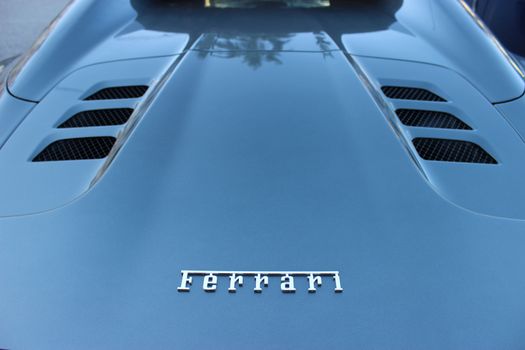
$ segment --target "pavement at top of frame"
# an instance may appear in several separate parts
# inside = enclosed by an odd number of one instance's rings
[[[23,53],[28,50],[39,35],[67,4],[69,0],[0,0],[0,62]]]

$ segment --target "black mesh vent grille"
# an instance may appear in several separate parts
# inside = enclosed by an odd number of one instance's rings
[[[414,146],[421,157],[426,160],[437,161],[470,163],[493,164],[497,164],[497,162],[494,158],[478,145],[471,142],[445,139],[421,138],[417,138],[413,140]]]
[[[396,111],[399,118],[404,125],[418,127],[438,128],[449,129],[472,130],[472,128],[456,117],[448,113],[435,111],[404,109],[400,109]]]
[[[148,86],[124,86],[120,87],[115,87],[107,88],[100,90],[93,94],[84,99],[86,100],[111,100],[124,99],[137,98],[141,97],[145,94],[148,89]]]
[[[120,125],[126,123],[133,112],[133,109],[127,108],[122,108],[120,109],[106,109],[85,111],[78,113],[60,125],[59,128],[74,128],[103,126]]]
[[[89,137],[85,138],[78,138],[58,140],[50,144],[32,160],[35,162],[54,161],[76,160],[93,159],[100,159],[104,158],[108,155],[116,140],[114,137]]]
[[[391,86],[385,86],[381,88],[383,92],[388,98],[395,99],[409,100],[426,101],[441,102],[445,102],[446,100],[439,96],[427,90],[418,88],[401,87]]]

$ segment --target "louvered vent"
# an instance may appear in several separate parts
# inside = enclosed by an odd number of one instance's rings
[[[141,97],[145,94],[148,89],[148,86],[123,86],[119,87],[115,87],[107,88],[100,90],[93,94],[84,99],[86,100],[111,100],[124,99],[137,98]]]
[[[35,162],[56,161],[75,160],[98,159],[104,158],[108,155],[116,140],[114,137],[87,137],[85,138],[76,138],[59,140],[50,144],[32,160]]]
[[[133,112],[133,109],[129,108],[122,108],[118,109],[105,109],[84,111],[76,114],[60,125],[59,128],[74,128],[91,127],[104,126],[121,125],[126,123]]]
[[[381,88],[383,92],[388,98],[395,99],[410,100],[423,101],[442,102],[446,102],[446,100],[439,96],[425,89],[405,87],[389,86],[385,86]]]
[[[497,162],[494,158],[478,145],[471,142],[445,139],[423,138],[415,138],[413,143],[419,155],[426,160],[452,162],[474,163],[489,164],[497,164]]]
[[[422,110],[404,109],[398,109],[396,112],[400,120],[404,125],[418,127],[438,128],[447,129],[472,130],[472,128],[458,118],[451,114],[443,112]]]

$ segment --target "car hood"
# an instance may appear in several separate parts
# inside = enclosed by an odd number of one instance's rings
[[[0,150],[0,164],[6,164],[1,183],[0,234],[0,348],[21,349],[265,348],[415,349],[520,348],[523,343],[524,288],[525,234],[521,154],[525,147],[519,132],[477,86],[454,69],[424,62],[352,54],[340,39],[323,30],[285,34],[248,32],[233,36],[225,30],[186,37],[190,46],[181,54],[102,63],[80,68],[59,82],[31,111]],[[189,292],[180,292],[183,270],[222,271],[338,271],[343,293],[335,293],[333,281],[327,277],[316,293],[308,293],[308,279],[296,276],[296,293],[282,293],[279,278],[271,277],[261,293],[254,293],[255,278],[247,275],[236,293],[228,293],[228,276],[219,276],[215,292],[203,291],[204,276],[194,276]],[[143,99],[118,102],[136,110],[126,125],[62,130],[55,127],[81,109],[116,107],[117,101],[86,101],[85,97],[106,86],[147,83],[150,87]],[[112,135],[117,141],[107,158],[38,163],[30,161],[48,144],[61,138]],[[412,140],[427,137],[475,142],[493,157],[497,165],[424,160]],[[394,113],[401,108],[441,109],[460,117],[472,130],[458,130],[406,127]],[[406,101],[386,98],[381,87],[392,86],[422,88],[442,96],[448,102]]]

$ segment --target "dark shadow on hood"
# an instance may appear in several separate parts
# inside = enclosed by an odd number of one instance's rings
[[[196,49],[203,51],[202,57],[219,50],[221,57],[230,58],[242,56],[245,63],[254,68],[258,68],[265,62],[280,63],[279,53],[297,33],[310,33],[314,35],[317,46],[316,50],[329,56],[333,50],[342,47],[341,38],[343,34],[371,32],[388,29],[396,20],[394,15],[402,6],[404,0],[234,0],[176,1],[172,0],[131,0],[131,4],[137,12],[137,21],[146,29],[166,32],[190,34],[189,48],[195,44]],[[216,6],[231,6],[226,8],[213,7],[214,1],[218,2]],[[194,44],[199,37],[199,42]]]
[[[261,5],[251,8],[221,8],[205,7],[204,2],[192,1],[156,0],[130,0],[133,7],[137,12],[137,21],[147,29],[168,32],[187,33],[194,37],[204,33],[210,33],[247,34],[251,33],[282,34],[325,31],[335,38],[345,33],[355,33],[385,30],[395,22],[395,14],[402,6],[404,0],[332,0],[329,7],[287,7],[286,2],[275,2],[259,1]],[[235,3],[240,0],[230,0]]]

